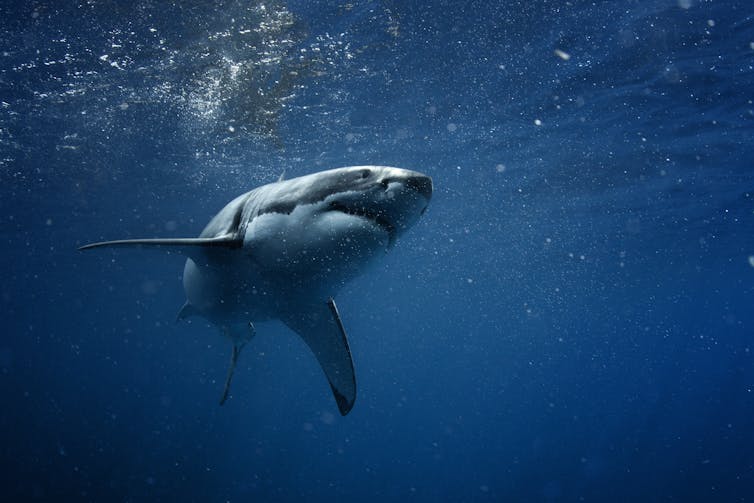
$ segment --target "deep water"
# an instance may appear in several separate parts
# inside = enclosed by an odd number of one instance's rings
[[[0,3],[0,287],[1,499],[10,501],[754,501],[754,5],[749,1],[387,1],[381,2],[93,1]],[[434,178],[435,193],[428,211],[387,256],[336,295],[357,368],[358,398],[351,414],[341,417],[316,361],[299,338],[277,323],[263,324],[239,362],[230,401],[217,406],[231,347],[203,322],[174,323],[183,300],[181,256],[132,250],[77,252],[77,246],[103,239],[194,236],[227,201],[255,186],[324,169],[359,164],[395,165],[424,172]]]

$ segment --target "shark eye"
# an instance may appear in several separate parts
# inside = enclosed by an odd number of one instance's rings
[[[361,173],[361,178],[364,179],[368,178],[369,177],[371,173],[370,170],[363,170]]]

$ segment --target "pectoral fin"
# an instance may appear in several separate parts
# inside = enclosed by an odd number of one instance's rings
[[[282,321],[305,341],[316,357],[329,382],[340,412],[344,417],[352,409],[356,395],[355,373],[345,331],[333,299],[329,299],[327,302],[315,301],[296,306],[298,309],[283,316]]]
[[[93,243],[78,247],[82,251],[96,248],[113,247],[125,247],[149,249],[157,249],[172,252],[180,253],[195,260],[199,264],[205,263],[218,253],[224,250],[231,250],[243,247],[243,241],[233,234],[208,238],[165,238],[117,240]]]
[[[79,250],[85,250],[102,247],[130,246],[153,247],[163,247],[175,249],[186,248],[190,249],[198,247],[209,248],[215,247],[224,248],[240,248],[242,245],[242,241],[233,235],[226,235],[208,238],[165,238],[143,239],[115,240],[88,244],[80,247]]]
[[[112,248],[119,247],[160,249],[170,252],[180,253],[200,263],[204,262],[217,252],[208,253],[213,250],[231,250],[243,247],[243,241],[233,234],[210,238],[205,238],[127,239],[120,239],[116,241],[103,241],[99,243],[93,243],[80,247],[79,250],[90,250],[94,248]]]

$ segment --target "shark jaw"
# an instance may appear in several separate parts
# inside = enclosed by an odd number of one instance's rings
[[[373,223],[376,226],[382,229],[388,236],[390,244],[394,243],[397,231],[395,225],[391,222],[382,214],[378,211],[371,210],[365,207],[354,207],[350,208],[340,203],[333,201],[328,204],[329,210],[344,213],[344,214],[362,218]]]

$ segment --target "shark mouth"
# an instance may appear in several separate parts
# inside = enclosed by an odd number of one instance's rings
[[[345,214],[356,216],[367,219],[385,231],[388,235],[390,245],[394,243],[396,235],[396,227],[381,214],[377,211],[371,210],[367,208],[361,207],[352,208],[337,202],[329,202],[329,210],[341,212]]]

